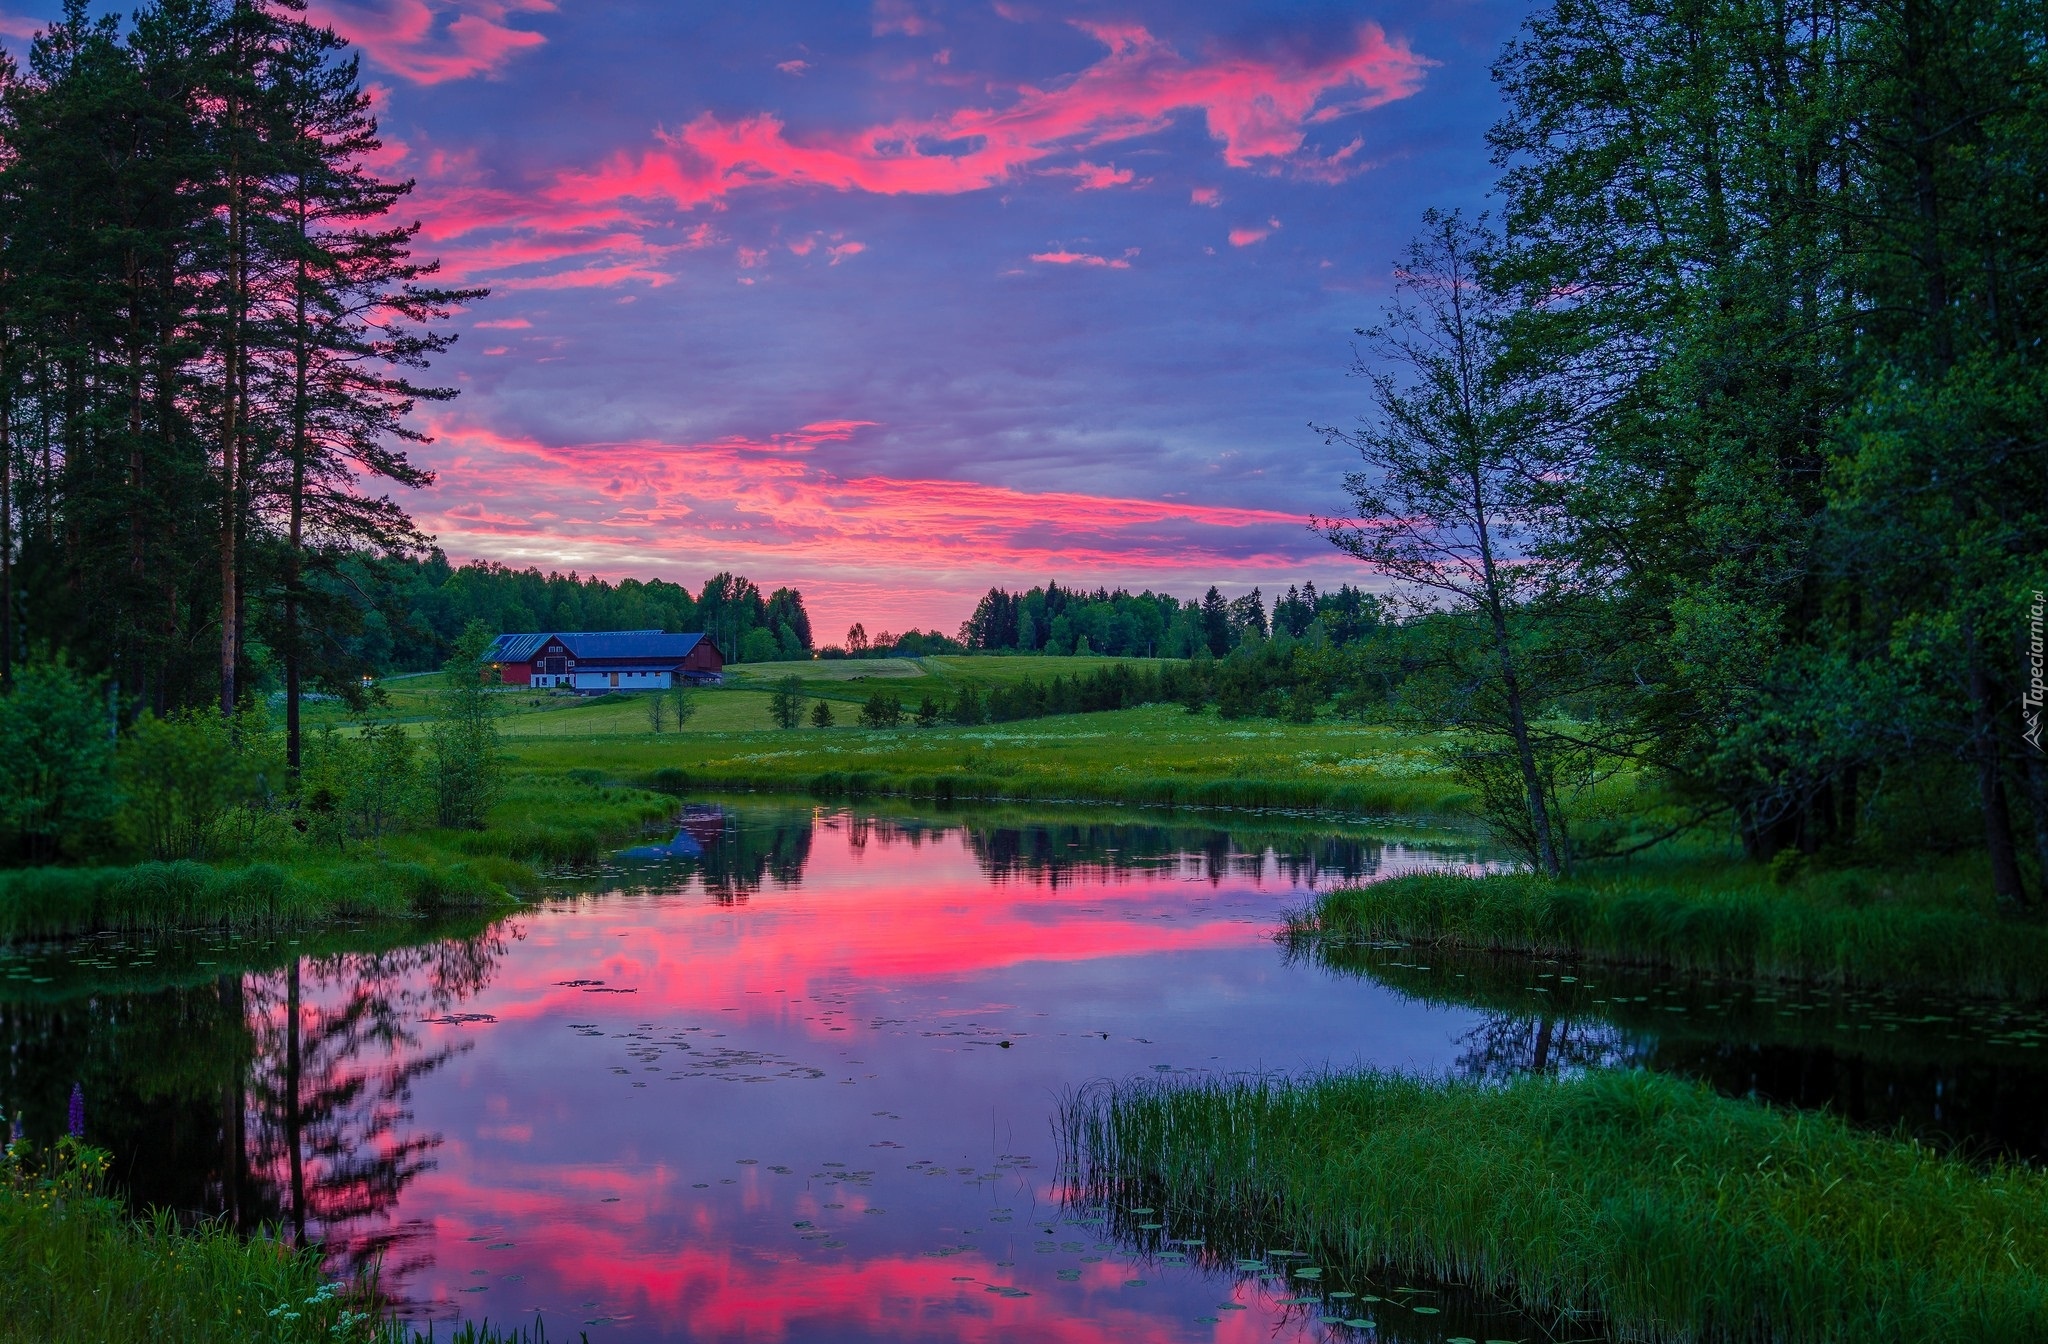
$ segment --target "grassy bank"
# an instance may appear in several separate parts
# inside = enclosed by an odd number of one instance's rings
[[[1266,720],[1225,721],[1168,706],[1043,718],[996,725],[873,730],[849,727],[731,732],[599,731],[593,702],[589,733],[529,731],[525,716],[501,722],[508,754],[521,772],[535,779],[564,778],[574,769],[597,769],[623,781],[658,782],[671,789],[791,792],[826,798],[893,797],[941,801],[1110,802],[1154,806],[1309,809],[1356,814],[1458,814],[1469,800],[1466,792],[1441,772],[1429,754],[1432,739],[1379,727],[1332,723],[1289,725]],[[537,711],[533,718],[579,711]]]
[[[519,906],[519,896],[544,889],[543,868],[591,862],[672,818],[676,800],[659,792],[609,781],[602,771],[571,768],[544,772],[515,771],[483,831],[426,829],[338,846],[306,843],[287,831],[242,860],[213,863],[190,861],[28,868],[0,871],[0,941],[104,931],[159,933],[178,929],[223,928],[253,934],[350,922],[413,921],[452,912],[501,913]]]
[[[1329,891],[1290,919],[1286,937],[1342,943],[1390,940],[1668,968],[1683,972],[1950,992],[2035,1000],[2048,999],[2048,926],[1999,918],[1989,905],[1988,884],[1966,866],[1931,866],[1890,874],[1855,871],[1821,874],[1781,887],[1754,865],[1680,861],[1553,881],[1526,872],[1470,877],[1435,874],[1406,876],[1364,887]]]
[[[0,1160],[0,1341],[24,1344],[240,1344],[257,1339],[279,1344],[418,1344],[426,1337],[384,1317],[365,1288],[330,1283],[315,1251],[291,1251],[268,1239],[245,1240],[213,1225],[187,1231],[165,1214],[138,1222],[99,1190],[104,1154],[66,1148],[54,1164],[38,1171],[18,1148]],[[538,1335],[469,1325],[442,1337],[457,1344],[542,1344]]]
[[[0,873],[0,939],[76,934],[106,930],[150,933],[223,926],[254,933],[346,920],[409,920],[456,910],[494,910],[517,905],[506,893],[503,868],[487,863],[363,859],[215,866],[192,861],[103,868],[39,868]]]
[[[1153,806],[1311,809],[1358,814],[1460,813],[1471,796],[1439,767],[1436,736],[1332,720],[1300,725],[1265,719],[1222,720],[1213,709],[1191,716],[1175,705],[1017,720],[996,724],[869,729],[857,725],[857,707],[876,692],[897,698],[911,712],[925,698],[950,705],[964,686],[981,693],[1025,681],[1080,677],[1119,665],[1148,669],[1152,660],[971,655],[734,665],[724,687],[693,692],[694,715],[683,728],[654,733],[644,696],[627,692],[586,698],[510,688],[496,696],[499,733],[520,776],[546,784],[586,770],[620,782],[646,782],[662,771],[670,788],[787,792],[817,796],[1032,802],[1101,801]],[[377,716],[424,732],[447,690],[438,677],[387,681]],[[794,675],[808,697],[831,705],[835,726],[779,730],[771,723],[769,686]],[[338,703],[312,706],[308,720],[347,729],[351,721]]]
[[[1911,1143],[1860,1134],[1833,1120],[1718,1098],[1700,1086],[1647,1074],[1598,1073],[1568,1081],[1534,1077],[1499,1089],[1373,1074],[1299,1082],[1136,1083],[1087,1091],[1067,1105],[1061,1120],[1071,1178],[1089,1203],[1146,1210],[1161,1236],[1203,1238],[1210,1258],[1295,1246],[1329,1282],[1389,1266],[1491,1291],[1541,1313],[1598,1317],[1621,1338],[1652,1340],[1894,1341],[1931,1344],[2048,1338],[2048,1175],[2018,1168],[1980,1171]],[[1375,1308],[1388,1317],[1407,1313],[1391,1299]]]

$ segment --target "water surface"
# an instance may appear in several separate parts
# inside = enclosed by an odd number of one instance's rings
[[[1431,868],[1478,869],[1493,858],[1466,837],[1276,818],[1234,825],[1106,811],[937,817],[756,801],[690,806],[679,825],[566,895],[489,926],[327,933],[295,943],[101,938],[13,952],[0,966],[0,1105],[42,1137],[58,1130],[74,1083],[86,1099],[88,1137],[111,1148],[134,1199],[325,1241],[339,1265],[380,1261],[385,1286],[417,1318],[544,1316],[554,1338],[735,1340],[1179,1340],[1528,1338],[1535,1325],[1438,1285],[1393,1282],[1336,1303],[1297,1293],[1285,1274],[1213,1264],[1184,1229],[1091,1223],[1060,1206],[1051,1119],[1063,1095],[1095,1078],[1381,1067],[1479,1077],[1617,1063],[1681,1070],[1727,1089],[2022,1156],[2042,1150],[2039,1015],[1666,983],[1519,960],[1433,958],[1391,947],[1325,960],[1288,954],[1271,937],[1280,915],[1318,886]]]

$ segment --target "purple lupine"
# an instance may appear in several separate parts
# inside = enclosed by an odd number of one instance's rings
[[[81,1084],[75,1082],[69,1100],[67,1116],[67,1133],[74,1138],[83,1138],[85,1123],[84,1112],[84,1098]]]

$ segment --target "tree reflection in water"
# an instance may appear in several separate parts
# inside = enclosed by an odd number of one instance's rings
[[[1553,1073],[1631,1064],[1640,1052],[1624,1033],[1599,1019],[1543,1013],[1533,1014],[1493,1014],[1457,1038],[1462,1048],[1455,1065],[1459,1073],[1475,1081],[1502,1082],[1529,1074]]]
[[[248,1072],[229,1082],[228,1114],[241,1114],[240,1165],[224,1195],[239,1227],[266,1220],[282,1223],[297,1243],[322,1242],[338,1266],[360,1271],[381,1260],[384,1280],[395,1283],[423,1262],[404,1249],[427,1230],[420,1220],[389,1223],[389,1213],[407,1186],[429,1167],[443,1136],[410,1130],[412,1085],[469,1047],[467,1042],[426,1045],[421,1022],[447,1013],[485,987],[512,931],[374,953],[295,959],[276,972],[240,977],[253,1044]]]
[[[409,1096],[414,1083],[456,1057],[466,1042],[431,1043],[421,1025],[458,1007],[486,986],[517,927],[502,926],[486,932],[381,950],[326,952],[143,992],[118,984],[79,984],[55,1001],[0,1002],[0,1102],[24,1118],[29,1137],[46,1143],[62,1132],[65,1102],[75,1081],[88,1099],[87,1138],[115,1153],[114,1177],[134,1206],[172,1208],[187,1218],[222,1217],[237,1229],[278,1228],[296,1244],[326,1244],[338,1270],[362,1270],[381,1257],[383,1282],[391,1288],[425,1260],[404,1250],[425,1229],[416,1221],[392,1224],[389,1214],[406,1187],[431,1166],[442,1136],[412,1129]],[[198,943],[157,948],[168,962],[221,953]]]

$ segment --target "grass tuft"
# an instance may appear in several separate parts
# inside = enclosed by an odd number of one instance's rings
[[[106,930],[154,933],[211,926],[263,931],[297,928],[339,919],[408,919],[450,910],[499,908],[514,905],[500,878],[488,865],[387,859],[222,866],[193,862],[145,863],[127,867],[26,869],[0,873],[0,939],[64,935]]]
[[[2037,1001],[2048,998],[2048,927],[2002,919],[1971,899],[1968,875],[1878,880],[1861,874],[1835,875],[1793,888],[1778,887],[1752,869],[1710,869],[1661,869],[1555,882],[1527,872],[1490,875],[1417,874],[1325,893],[1288,919],[1287,938],[1341,943],[1390,940],[1668,968],[1690,973],[1949,992]]]
[[[242,1239],[215,1222],[185,1229],[166,1211],[136,1220],[102,1190],[107,1154],[64,1140],[47,1163],[34,1163],[22,1143],[0,1155],[0,1344],[242,1344],[253,1339],[278,1344],[418,1344],[428,1339],[379,1311],[372,1285],[329,1282],[316,1249],[293,1250],[268,1237]],[[487,1325],[458,1328],[450,1344],[544,1344],[537,1325],[534,1332],[495,1330]]]
[[[1982,1171],[1911,1142],[1859,1134],[1834,1119],[1723,1099],[1694,1084],[1645,1073],[1598,1073],[1567,1080],[1537,1076],[1501,1088],[1370,1074],[1289,1082],[1257,1080],[1099,1085],[1071,1099],[1060,1116],[1069,1181],[1088,1204],[1153,1205],[1178,1234],[1303,1248],[1321,1264],[1357,1273],[1388,1265],[1489,1291],[1561,1320],[1597,1317],[1619,1338],[1650,1341],[1772,1340],[1788,1344],[1952,1344],[2048,1339],[2048,1174],[2005,1166]]]

